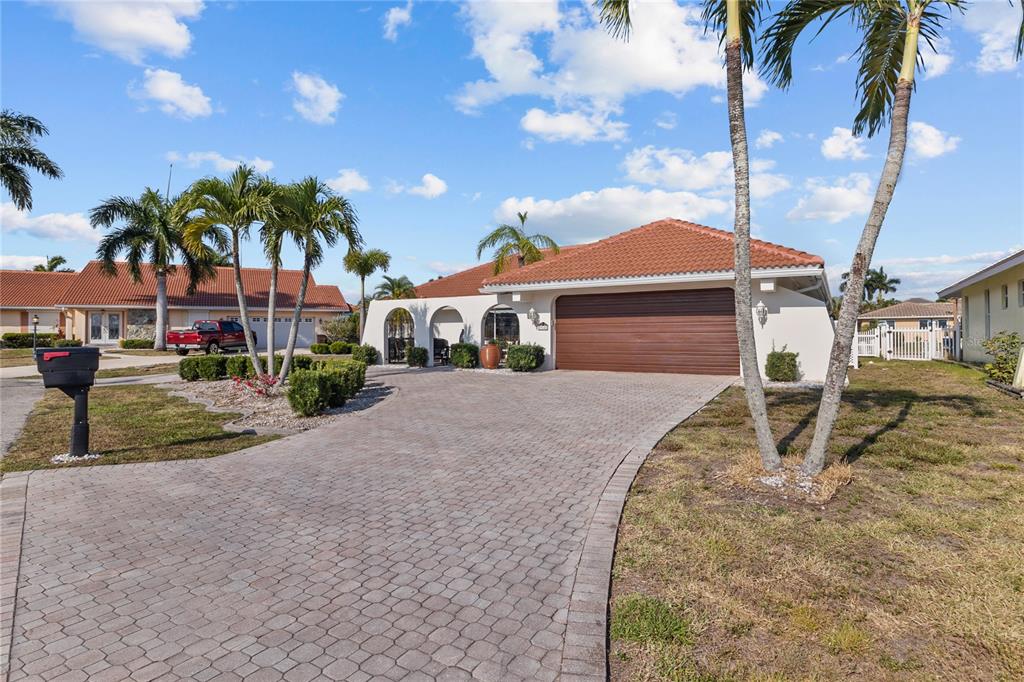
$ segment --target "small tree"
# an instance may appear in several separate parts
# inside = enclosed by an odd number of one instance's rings
[[[495,276],[504,271],[508,264],[514,258],[520,267],[542,260],[544,256],[543,250],[548,249],[557,255],[559,248],[552,238],[541,234],[526,235],[525,224],[528,212],[519,212],[517,216],[520,222],[520,227],[506,224],[500,225],[482,239],[477,245],[477,259],[481,257],[484,251],[494,248],[493,259]]]
[[[380,249],[363,250],[359,249],[350,249],[344,260],[344,267],[346,271],[359,277],[360,281],[360,301],[359,316],[357,320],[359,342],[363,338],[363,326],[366,315],[366,307],[365,280],[379,270],[386,272],[390,265],[391,255]]]

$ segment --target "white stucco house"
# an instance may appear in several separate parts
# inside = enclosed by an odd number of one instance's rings
[[[674,219],[664,219],[592,243],[564,248],[539,262],[520,267],[515,263],[496,277],[491,262],[419,285],[415,299],[373,301],[369,306],[363,340],[380,350],[384,362],[401,362],[402,341],[426,348],[433,359],[434,339],[479,344],[490,338],[541,345],[547,350],[543,369],[570,369],[739,375],[740,369],[734,312],[733,233]],[[755,330],[760,367],[772,347],[797,352],[802,380],[824,381],[834,330],[828,310],[830,295],[822,258],[805,252],[753,239],[751,249]]]

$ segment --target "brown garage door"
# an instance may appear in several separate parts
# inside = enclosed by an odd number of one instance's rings
[[[733,375],[739,373],[739,357],[734,315],[733,291],[729,288],[696,290],[609,294],[567,295],[557,298],[555,314],[555,359],[557,368],[568,369]]]

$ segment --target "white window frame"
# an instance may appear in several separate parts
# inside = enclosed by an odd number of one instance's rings
[[[1024,308],[1024,279],[1018,281],[1018,307]]]
[[[1000,295],[1001,293],[1001,308],[1005,310],[1009,308],[1009,300],[1008,285],[1001,285]]]
[[[986,340],[991,338],[991,289],[984,289],[984,320],[985,338]]]

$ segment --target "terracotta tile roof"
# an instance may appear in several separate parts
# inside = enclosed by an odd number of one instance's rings
[[[102,273],[100,261],[92,261],[77,275],[77,279],[56,303],[63,306],[98,306],[151,307],[155,305],[156,281],[152,269],[147,266],[143,268],[142,281],[137,283],[131,276],[126,263],[118,262],[118,274],[112,277]],[[217,267],[215,278],[201,284],[192,295],[187,294],[187,279],[184,268],[178,267],[167,279],[169,307],[222,308],[238,307],[232,267]],[[248,306],[255,309],[267,308],[270,273],[268,268],[243,268],[242,277]],[[336,285],[317,285],[311,276],[304,307],[311,310],[348,310],[348,306]],[[276,305],[280,310],[294,306],[301,280],[302,271],[281,269],[279,273]]]
[[[41,308],[52,307],[77,276],[77,273],[0,270],[0,308]]]
[[[670,218],[660,220],[577,248],[557,258],[543,261],[485,280],[484,285],[500,285],[682,274],[708,272],[731,271],[733,267],[733,233]],[[822,257],[767,242],[751,239],[751,263],[753,268],[777,268],[824,265]]]
[[[446,276],[429,281],[416,287],[417,296],[421,298],[435,298],[479,295],[482,284],[485,280],[493,277],[493,260],[474,267]],[[579,248],[579,246],[560,247],[559,253],[555,255],[545,248],[545,262],[560,258]],[[514,270],[519,270],[518,262],[510,262],[508,267]]]
[[[907,318],[923,318],[927,319],[952,318],[954,314],[954,302],[935,302],[905,301],[894,305],[861,314],[858,319],[884,319]]]

